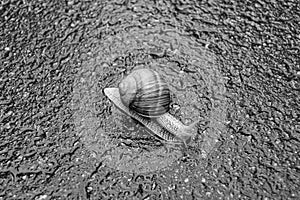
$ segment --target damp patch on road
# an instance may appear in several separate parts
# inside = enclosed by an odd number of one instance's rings
[[[177,160],[190,151],[185,151],[180,147],[168,147],[148,132],[141,124],[120,112],[114,106],[104,94],[103,89],[107,87],[116,87],[122,78],[136,67],[144,67],[153,69],[159,72],[169,83],[172,94],[172,103],[180,107],[173,114],[186,124],[200,119],[197,136],[191,143],[192,149],[196,149],[197,153],[192,155],[200,160],[205,159],[214,148],[222,131],[225,131],[226,115],[226,102],[224,96],[226,92],[223,79],[219,72],[216,60],[213,55],[204,48],[173,30],[164,31],[153,29],[140,31],[133,34],[121,34],[114,37],[109,37],[99,43],[89,54],[85,62],[83,62],[74,85],[72,107],[75,112],[74,117],[77,132],[85,146],[91,153],[95,157],[110,167],[121,171],[142,173],[160,170],[172,165]]]

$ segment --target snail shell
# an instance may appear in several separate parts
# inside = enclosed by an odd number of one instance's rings
[[[196,135],[197,129],[196,125],[199,121],[194,122],[188,126],[184,124],[169,113],[168,112],[170,107],[169,105],[171,101],[170,91],[166,82],[157,72],[149,69],[136,69],[121,81],[118,88],[105,88],[104,91],[105,95],[122,111],[128,115],[138,120],[159,137],[171,143],[182,142],[185,144],[189,142],[192,137]]]
[[[171,100],[170,91],[168,85],[164,79],[155,71],[148,69],[136,69],[119,83],[119,89],[120,97],[124,105],[128,107],[136,112],[143,117],[156,118],[168,112],[170,108],[170,104]]]

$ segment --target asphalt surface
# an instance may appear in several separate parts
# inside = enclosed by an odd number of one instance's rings
[[[300,5],[298,1],[150,1],[146,4],[142,1],[11,1],[1,1],[0,8],[0,199],[198,199],[300,199],[300,193],[300,130],[299,116],[300,56]],[[102,93],[102,88],[115,86],[123,76],[137,65],[157,67],[165,75],[175,92],[174,101],[182,106],[180,112],[173,114],[182,120],[204,119],[199,125],[198,136],[189,150],[173,149],[166,151],[161,142],[151,136],[135,122],[121,114]]]

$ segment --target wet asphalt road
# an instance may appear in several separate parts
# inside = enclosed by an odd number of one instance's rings
[[[300,166],[299,158],[300,134],[299,113],[300,60],[299,53],[300,35],[300,5],[297,1],[150,1],[146,4],[141,1],[31,1],[11,1],[1,1],[0,8],[0,182],[0,199],[160,199],[300,199]],[[161,48],[162,44],[154,41],[152,51],[146,51],[144,43],[133,44],[139,51],[132,51],[125,43],[141,33],[151,35],[153,30],[173,29],[178,31],[178,42],[184,35],[200,49],[205,49],[214,55],[219,70],[226,82],[226,126],[218,136],[218,142],[206,158],[200,161],[191,156],[180,156],[172,165],[160,170],[146,173],[128,172],[115,169],[94,155],[76,131],[79,126],[74,117],[74,92],[78,85],[79,76],[91,76],[83,68],[89,65],[92,70],[97,68],[98,60],[105,62],[105,71],[91,71],[99,75],[95,80],[95,84],[100,84],[100,88],[113,85],[127,69],[131,69],[139,59],[178,59],[180,64],[191,59],[188,54],[178,53],[176,58]],[[95,116],[112,115],[107,101],[104,106],[100,105]],[[177,44],[163,33],[159,37],[165,37],[166,43]],[[122,42],[110,42],[117,38],[122,38]],[[186,42],[187,50],[191,44]],[[188,70],[188,66],[180,66]]]

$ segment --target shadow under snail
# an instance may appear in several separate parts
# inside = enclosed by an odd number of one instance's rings
[[[179,120],[169,113],[171,100],[170,90],[165,80],[157,72],[150,69],[136,69],[121,81],[118,88],[105,88],[104,91],[105,95],[122,111],[126,114],[134,118],[144,125],[154,134],[168,143],[182,143],[186,144],[190,142],[191,138],[195,135],[197,131],[196,127],[197,121],[188,126],[184,124]]]

